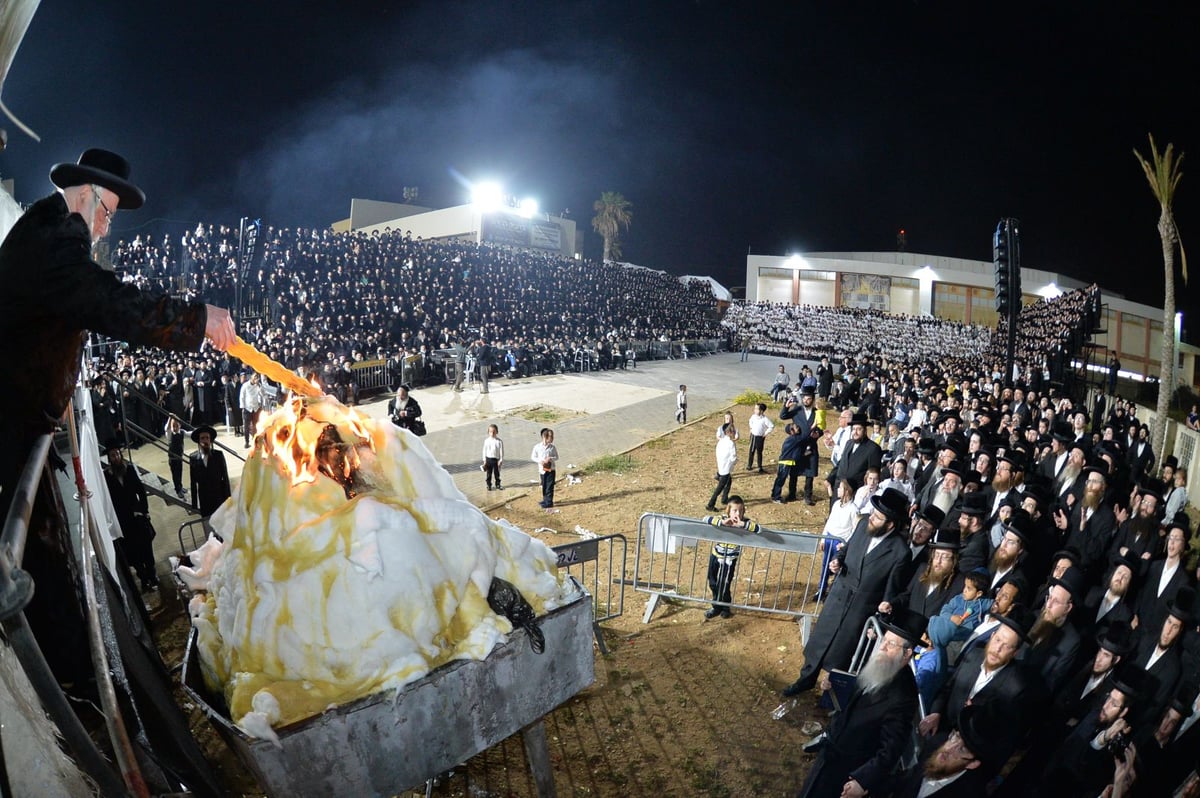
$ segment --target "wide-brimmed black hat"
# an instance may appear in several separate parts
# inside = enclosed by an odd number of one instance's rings
[[[973,484],[983,487],[983,477],[980,472],[974,469],[968,469],[963,475],[962,481],[964,485]]]
[[[961,548],[961,534],[958,528],[951,528],[949,529],[938,529],[933,537],[927,545],[930,548],[957,551]]]
[[[1048,583],[1050,587],[1061,586],[1068,592],[1075,604],[1081,604],[1086,594],[1087,586],[1087,579],[1083,569],[1073,565],[1067,568],[1060,578],[1051,578]]]
[[[110,151],[92,147],[81,154],[77,163],[60,163],[53,166],[49,176],[53,184],[60,188],[92,184],[98,185],[111,191],[118,196],[120,209],[138,209],[144,204],[145,198],[144,192],[129,180],[130,165],[123,157]]]
[[[1139,697],[1148,697],[1154,694],[1157,689],[1158,679],[1152,674],[1131,662],[1123,662],[1117,668],[1112,681],[1113,689],[1118,690],[1126,696],[1125,704],[1129,705],[1135,703]]]
[[[1034,523],[1032,518],[1029,513],[1022,509],[1015,509],[1008,521],[1004,526],[1005,531],[1014,534],[1021,542],[1024,548],[1028,548],[1032,538]]]
[[[1138,492],[1145,496],[1152,496],[1157,499],[1159,504],[1163,504],[1163,495],[1167,487],[1163,484],[1163,480],[1157,479],[1152,476],[1147,476],[1138,487]]]
[[[1110,557],[1110,562],[1109,575],[1119,566],[1124,566],[1130,570],[1131,574],[1131,583],[1136,577],[1140,569],[1139,563],[1135,560],[1125,555],[1115,554]],[[1127,595],[1132,595],[1128,592]]]
[[[945,514],[943,510],[932,503],[929,503],[915,511],[914,515],[914,519],[918,518],[926,521],[937,530],[945,520]]]
[[[1187,541],[1191,534],[1190,520],[1185,511],[1179,511],[1165,526],[1168,532],[1172,529],[1178,528],[1184,533],[1185,545],[1185,550],[1187,546]]]
[[[870,421],[866,413],[853,413],[848,426],[861,426],[865,427],[870,426]]]
[[[888,487],[881,493],[871,496],[871,504],[884,516],[900,525],[907,519],[909,503],[906,495],[898,489]]]
[[[1027,458],[1023,450],[1014,450],[1006,449],[1005,453],[1001,456],[997,458],[997,461],[1007,463],[1013,471],[1024,472],[1027,467]]]
[[[995,620],[1017,632],[1022,642],[1026,644],[1031,643],[1030,633],[1037,620],[1037,615],[1022,604],[1013,604],[1007,615],[996,615]]]
[[[960,478],[960,480],[964,479],[966,475],[965,462],[957,458],[950,461],[946,466],[942,468],[942,472],[943,476],[948,473],[954,474]]]
[[[1056,421],[1053,425],[1051,433],[1052,439],[1058,441],[1063,444],[1070,444],[1074,439],[1073,431],[1069,425],[1063,422]]]
[[[1183,586],[1177,591],[1173,600],[1168,603],[1167,608],[1168,614],[1182,621],[1186,627],[1191,621],[1194,602],[1194,591],[1191,587]]]
[[[895,605],[890,614],[878,616],[881,626],[886,630],[894,633],[913,645],[919,643],[926,629],[928,622],[928,618],[904,605]]]
[[[194,442],[199,443],[199,438],[200,434],[205,432],[209,433],[211,441],[215,441],[217,438],[217,433],[214,427],[207,425],[201,425],[194,429],[191,434],[191,438]]]
[[[1098,646],[1107,650],[1116,656],[1124,656],[1133,650],[1132,630],[1128,622],[1119,620],[1106,625],[1096,640]]]
[[[981,492],[967,493],[962,498],[960,513],[963,515],[983,517],[989,516],[992,512],[991,501],[985,493]]]
[[[985,767],[993,765],[998,766],[1003,763],[1009,754],[1014,734],[1013,730],[1018,727],[1012,715],[998,701],[986,701],[980,704],[968,704],[959,711],[959,732],[963,744]]]
[[[814,386],[810,385],[804,385],[800,387],[799,393],[802,397],[805,396],[815,396],[816,391]]]
[[[918,454],[932,455],[936,453],[937,449],[937,446],[934,438],[926,436],[920,438],[918,442],[917,449]]]
[[[1198,694],[1200,694],[1200,684],[1195,680],[1196,676],[1190,676],[1178,686],[1170,705],[1185,718],[1189,717],[1193,714],[1195,702]]]

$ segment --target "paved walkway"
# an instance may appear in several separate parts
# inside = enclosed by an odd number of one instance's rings
[[[481,394],[475,385],[457,394],[445,385],[414,391],[430,433],[422,439],[469,499],[485,511],[537,488],[538,474],[529,456],[543,426],[553,427],[560,454],[559,479],[603,455],[623,452],[675,429],[675,395],[681,382],[688,385],[689,417],[696,419],[725,407],[747,388],[767,390],[780,363],[784,363],[795,382],[801,362],[753,354],[743,363],[739,353],[723,353],[685,360],[643,362],[635,369],[490,381],[489,394]],[[488,492],[480,469],[482,444],[489,423],[497,423],[506,448],[502,492]],[[159,533],[154,548],[160,561],[179,551],[177,530],[188,515],[153,498],[151,510]],[[169,478],[165,454],[149,446],[133,452],[133,460],[143,467]],[[357,409],[378,420],[386,416],[386,394]],[[220,442],[245,455],[241,439],[218,428]],[[532,421],[519,415],[534,410],[558,416],[556,421]],[[228,457],[231,477],[235,484],[241,473],[241,461]]]

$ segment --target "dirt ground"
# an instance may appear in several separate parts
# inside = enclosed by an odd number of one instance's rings
[[[779,722],[770,718],[781,688],[794,679],[803,661],[798,625],[778,615],[735,611],[732,618],[704,620],[706,605],[684,602],[661,604],[648,625],[641,622],[648,596],[625,586],[624,614],[601,625],[608,655],[596,648],[596,682],[545,718],[556,787],[560,796],[779,796],[795,794],[813,758],[799,749],[808,736],[801,731],[802,722],[827,720],[810,697]],[[507,519],[551,545],[579,540],[576,525],[600,535],[622,533],[630,540],[628,570],[631,576],[638,519],[647,510],[700,518],[713,486],[716,416],[699,419],[629,452],[629,462],[614,470],[577,469],[579,484],[559,483],[554,511],[539,508],[540,494],[530,486],[508,486],[511,499],[489,510],[491,517]],[[433,796],[535,796],[519,734],[439,778]],[[825,486],[818,480],[816,508],[800,502],[776,506],[769,498],[781,434],[767,439],[767,474],[744,471],[748,440],[740,441],[732,492],[745,497],[749,516],[765,526],[782,529],[818,530],[824,521]],[[181,693],[180,699],[211,762],[234,794],[261,795],[255,782]],[[181,661],[188,626],[180,610],[166,606],[157,613],[164,659],[171,664]],[[736,407],[738,426],[745,428],[749,407]]]

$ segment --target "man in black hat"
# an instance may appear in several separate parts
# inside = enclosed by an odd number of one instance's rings
[[[1134,736],[1138,757],[1138,793],[1150,796],[1176,796],[1176,791],[1196,766],[1197,753],[1200,749],[1200,689],[1195,673],[1181,683],[1171,702],[1154,727],[1147,725]]]
[[[1051,480],[1056,480],[1066,465],[1069,451],[1073,438],[1070,428],[1064,424],[1055,424],[1052,433],[1050,453],[1039,463],[1038,470],[1045,477]]]
[[[805,646],[803,667],[798,679],[783,691],[784,697],[793,697],[813,688],[821,669],[845,668],[849,665],[865,623],[883,601],[899,605],[897,598],[903,588],[909,557],[902,531],[908,519],[908,499],[899,491],[890,488],[871,498],[872,512],[862,519],[845,545],[830,564],[830,571],[836,575],[823,609]]]
[[[1110,553],[1136,560],[1149,561],[1156,552],[1159,542],[1159,530],[1162,518],[1162,483],[1156,479],[1147,479],[1138,489],[1138,497],[1130,506],[1130,514],[1118,527],[1110,549]]]
[[[1054,697],[1050,716],[1037,745],[1031,746],[1031,750],[1044,750],[1047,754],[1090,712],[1101,704],[1110,691],[1114,671],[1133,650],[1131,629],[1127,623],[1115,622],[1107,626],[1096,639],[1095,653],[1064,685]]]
[[[1015,733],[1014,740],[1021,737],[1031,720],[1023,710],[1031,691],[1023,670],[1015,660],[1022,646],[1029,642],[1028,634],[1034,622],[1032,613],[1017,604],[1005,615],[994,616],[997,624],[985,645],[965,648],[955,671],[934,700],[920,726],[921,735],[932,736],[939,745],[949,730],[961,726],[960,714],[967,704],[978,706],[993,703],[1008,715],[1008,720]]]
[[[104,473],[107,487],[123,536],[114,542],[130,566],[134,569],[140,579],[143,592],[150,592],[159,588],[151,541],[157,535],[150,521],[147,496],[141,480],[135,471],[123,459],[121,444],[116,440],[112,440],[105,446],[108,463]]]
[[[927,557],[923,566],[914,573],[905,589],[898,597],[898,601],[910,609],[927,617],[937,616],[948,601],[962,590],[963,576],[957,569],[959,537],[957,530],[938,530],[935,536],[925,546]],[[891,605],[885,602],[879,608],[881,612],[891,612]],[[914,525],[922,522],[917,520],[919,513],[914,516]],[[926,512],[931,510],[941,513],[935,508],[927,508]]]
[[[834,487],[841,478],[851,478],[859,484],[864,484],[868,468],[880,469],[882,464],[882,452],[879,446],[866,436],[866,430],[870,422],[864,413],[856,413],[851,415],[850,424],[851,433],[849,441],[845,443],[840,460],[827,480],[831,488],[830,495],[835,495]]]
[[[1135,480],[1153,472],[1154,465],[1156,458],[1149,441],[1149,426],[1141,423],[1138,427],[1138,435],[1136,439],[1129,447],[1127,453],[1128,466],[1131,477]]]
[[[1097,796],[1113,778],[1118,746],[1123,756],[1122,740],[1128,745],[1132,728],[1128,718],[1134,715],[1150,679],[1145,670],[1127,663],[1118,670],[1106,700],[1085,716],[1054,753],[1033,794],[1038,797],[1055,798],[1062,796]]]
[[[1010,738],[1012,731],[1008,718],[995,704],[986,704],[981,707],[967,705],[960,714],[960,724],[940,746],[924,755],[916,767],[901,777],[891,794],[894,798],[976,798],[985,794],[989,776],[1005,763],[999,759],[1012,744]]]
[[[185,302],[141,291],[91,260],[92,246],[107,235],[112,216],[119,209],[138,209],[144,202],[144,193],[129,181],[129,164],[117,154],[99,149],[88,149],[76,164],[60,163],[52,168],[50,178],[59,191],[35,203],[15,224],[0,249],[0,337],[10,350],[10,388],[0,393],[0,420],[17,435],[18,467],[33,437],[52,428],[64,411],[76,381],[82,352],[82,332],[87,329],[137,344],[185,351],[198,349],[206,334],[222,351],[235,341],[235,332],[228,311],[198,302]]]
[[[981,568],[986,568],[992,555],[991,543],[987,527],[987,520],[990,514],[990,507],[986,496],[980,493],[970,493],[962,496],[955,509],[961,540],[959,563],[960,572],[965,573]],[[947,476],[954,472],[947,471]]]
[[[1181,643],[1185,627],[1194,625],[1192,614],[1194,592],[1189,586],[1180,589],[1168,607],[1168,612],[1160,627],[1143,629],[1140,644],[1132,662],[1147,671],[1156,681],[1156,689],[1148,691],[1145,697],[1145,717],[1157,718],[1167,705],[1179,682],[1182,671]]]
[[[1191,579],[1186,567],[1186,558],[1190,533],[1190,522],[1186,514],[1180,513],[1168,524],[1165,558],[1152,560],[1146,569],[1144,577],[1139,580],[1140,584],[1135,604],[1135,613],[1138,628],[1148,630],[1154,635],[1167,615],[1167,609],[1179,591],[1190,583]]]
[[[189,468],[191,487],[192,505],[205,518],[211,516],[231,494],[230,483],[223,452],[212,447],[216,437],[215,428],[206,425],[197,428],[192,432],[191,439],[199,445],[198,450],[189,456]]]
[[[1106,497],[1108,478],[1106,472],[1098,467],[1084,468],[1085,488],[1083,498],[1074,504],[1069,513],[1059,509],[1054,513],[1054,521],[1064,547],[1081,552],[1081,566],[1089,584],[1098,584],[1106,567],[1109,547],[1116,529],[1116,516]]]
[[[1046,695],[1054,695],[1072,673],[1077,665],[1081,642],[1078,630],[1068,621],[1076,603],[1081,602],[1085,588],[1083,572],[1073,567],[1067,569],[1060,578],[1052,579],[1037,621],[1030,633],[1031,642],[1022,657],[1025,666],[1031,675],[1039,676]]]
[[[1084,637],[1103,633],[1106,628],[1114,623],[1131,623],[1133,616],[1132,597],[1136,595],[1133,588],[1135,576],[1139,569],[1139,563],[1119,555],[1111,558],[1111,564],[1105,583],[1090,588],[1075,621]]]
[[[0,435],[8,445],[9,455],[0,459],[0,519],[6,516],[21,470],[37,436],[53,430],[65,411],[78,377],[86,329],[136,344],[179,350],[198,350],[206,334],[222,351],[235,341],[235,330],[227,311],[197,302],[185,302],[142,291],[96,264],[91,257],[92,246],[108,233],[111,216],[121,208],[135,209],[144,203],[144,193],[129,181],[129,164],[115,153],[94,149],[85,151],[76,164],[62,163],[53,167],[49,177],[59,191],[34,203],[15,224],[0,247],[0,336],[8,352],[6,389],[0,391]],[[70,541],[30,534],[22,566],[32,574],[37,587],[26,614],[59,679],[82,680],[86,675],[68,670],[88,667],[86,649],[77,650],[77,640],[84,640],[81,609],[73,599],[78,593],[62,554]],[[39,499],[34,508],[30,528],[57,528],[49,503]]]
[[[834,715],[827,737],[800,793],[803,798],[833,798],[882,794],[911,739],[914,718],[918,705],[917,687],[910,664],[914,646],[919,642],[926,623],[925,617],[901,607],[881,620],[883,634],[867,662],[857,674],[854,690],[847,704]]]

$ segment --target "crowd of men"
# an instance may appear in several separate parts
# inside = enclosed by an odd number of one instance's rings
[[[706,281],[682,281],[663,272],[464,242],[424,241],[399,232],[365,233],[265,227],[249,270],[240,270],[237,230],[203,224],[176,243],[167,236],[157,243],[139,238],[116,243],[111,254],[113,266],[127,281],[190,298],[249,309],[238,333],[275,359],[305,375],[314,374],[343,399],[354,400],[354,364],[370,360],[389,361],[389,387],[395,389],[401,381],[416,385],[445,379],[444,362],[456,345],[463,347],[462,359],[492,375],[525,376],[578,369],[626,367],[634,341],[677,341],[720,336],[716,302]],[[201,368],[202,357],[186,358],[142,352],[134,365],[153,366],[158,376]],[[240,368],[216,353],[210,367],[236,381]],[[246,274],[239,292],[238,272]]]
[[[906,369],[876,367],[868,360],[854,376],[882,394],[875,424],[862,405],[845,407],[832,427],[830,496],[844,481],[857,499],[859,519],[826,568],[834,578],[806,646],[803,670],[783,695],[792,699],[822,684],[821,673],[847,669],[868,619],[880,621],[881,640],[845,696],[828,732],[806,748],[819,754],[802,795],[1002,796],[1097,796],[1110,784],[1115,795],[1170,796],[1190,778],[1194,795],[1200,747],[1200,606],[1193,597],[1200,571],[1200,535],[1184,512],[1165,513],[1182,488],[1174,457],[1158,458],[1132,405],[1119,400],[1090,410],[1062,396],[986,373],[945,372],[931,361]],[[833,374],[827,360],[784,392],[785,414],[792,419],[835,395],[848,374]],[[918,401],[899,422],[894,411],[910,397]],[[890,419],[888,433],[877,432],[880,417]]]

